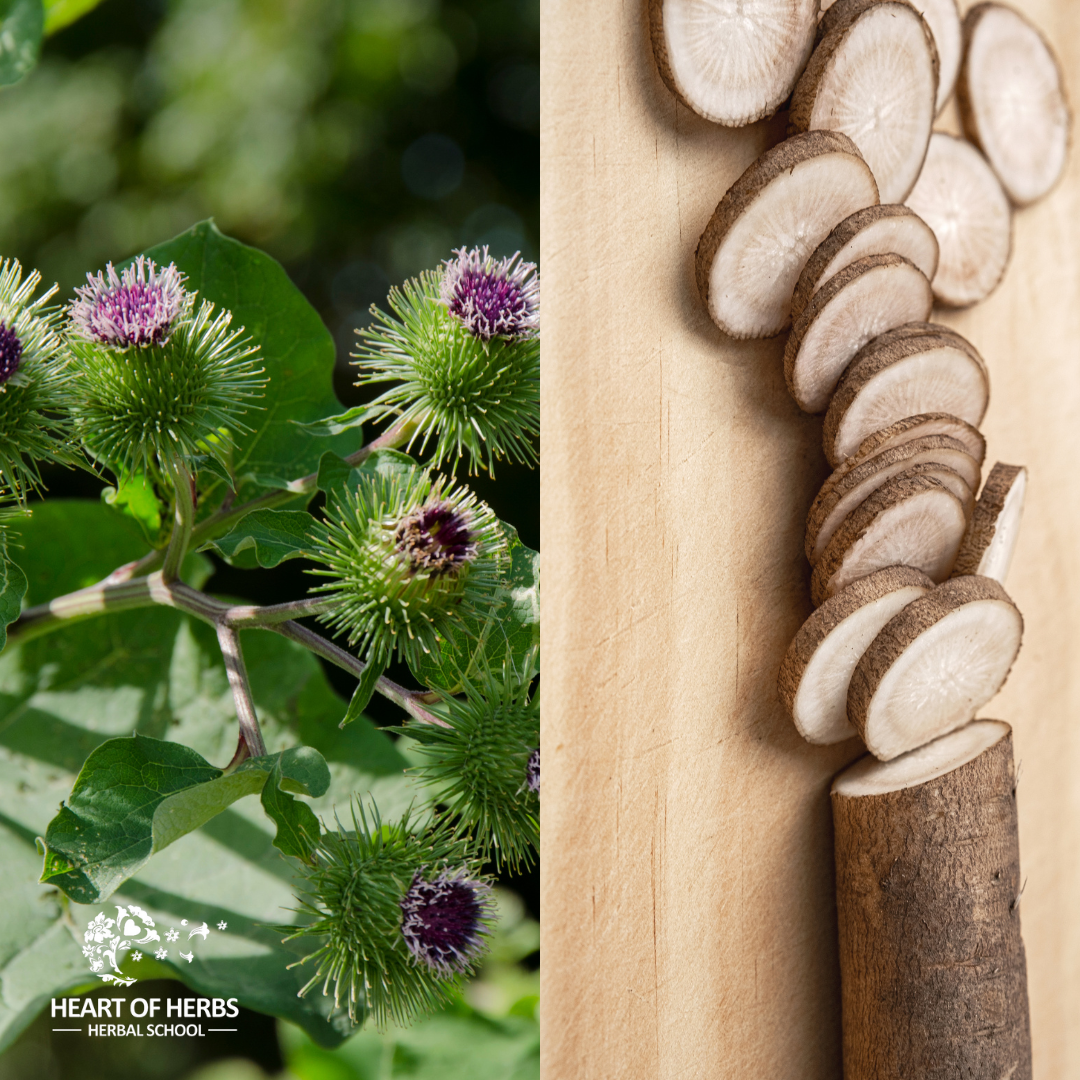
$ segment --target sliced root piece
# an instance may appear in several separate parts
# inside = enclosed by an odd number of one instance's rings
[[[951,579],[913,603],[888,622],[860,660],[851,679],[848,698],[848,718],[862,736],[869,750],[880,760],[891,760],[969,722],[978,710],[1000,690],[1019,651],[1023,628],[1022,617],[999,582],[985,577],[967,576]]]
[[[956,0],[907,0],[924,18],[934,39],[939,63],[939,76],[936,100],[936,112],[940,113],[955,87],[963,53],[961,23]]]
[[[939,481],[930,476],[901,474],[880,487],[843,520],[817,562],[811,579],[812,599],[817,606],[856,580],[888,566],[901,565],[919,569],[935,582],[942,582],[950,573],[967,526],[963,502]]]
[[[929,281],[915,265],[899,254],[866,256],[846,267],[823,285],[810,301],[794,325],[785,349],[784,359],[787,384],[799,407],[810,413],[825,411],[831,395],[845,369],[863,347],[883,332],[914,320],[926,319],[932,309],[933,299]]]
[[[826,442],[825,455],[834,466],[852,467],[885,450],[928,434],[945,434],[957,439],[980,466],[985,458],[985,439],[977,429],[965,421],[946,413],[926,413],[903,418],[866,436],[850,456],[844,457],[834,443]]]
[[[959,335],[949,332],[928,335],[917,328],[909,334],[900,334],[870,343],[852,362],[837,386],[825,418],[823,440],[829,460],[843,460],[852,455],[869,435],[887,428],[902,419],[928,413],[946,413],[976,428],[981,423],[989,401],[989,377],[978,351]]]
[[[964,63],[957,89],[962,122],[966,134],[982,150],[1009,197],[1018,205],[1026,205],[1042,197],[1054,186],[1064,170],[1068,149],[1070,118],[1060,67],[1049,45],[1036,28],[1014,9],[995,3],[982,3],[969,10],[964,22]]]
[[[742,0],[739,4],[719,5],[711,0],[650,0],[651,35],[655,59],[662,79],[679,100],[706,119],[727,126],[742,126],[773,114],[789,96],[810,55],[816,27],[814,0]]]
[[[778,681],[779,696],[791,714],[800,734],[812,744],[829,745],[853,737],[856,733],[847,720],[846,705],[850,677],[863,653],[886,623],[905,606],[933,588],[933,582],[917,570],[900,566],[884,569],[855,582],[836,596],[828,600],[808,618],[790,645],[780,670]]]
[[[808,257],[840,220],[861,208],[878,203],[877,188],[869,169],[847,136],[830,132],[812,132],[786,140],[758,158],[727,191],[700,239],[696,255],[697,286],[712,319],[726,333],[735,338],[770,337],[788,326],[792,291]]]
[[[940,251],[938,268],[932,282],[935,296],[944,306],[967,307],[985,298],[1001,281],[1011,250],[1011,209],[1007,196],[987,162],[969,142],[943,133],[934,133],[919,180],[906,200],[908,206],[927,222],[938,239]]]
[[[1003,585],[1008,574],[1019,533],[1026,491],[1027,471],[1025,467],[1007,465],[999,462],[994,466],[981,493],[956,561],[953,576],[976,574],[994,579]]]
[[[865,7],[824,34],[793,92],[789,128],[799,132],[817,129],[840,131],[851,137],[874,173],[883,203],[903,202],[915,184],[925,156],[934,116],[938,77],[938,62],[932,35],[920,15],[909,4],[886,0]]]
[[[1008,724],[982,719],[885,764],[865,756],[838,776],[832,788],[842,1000],[843,1074],[849,1080],[868,1080],[872,1077],[959,1077],[1031,1080],[1032,1068],[1025,955],[1016,900],[1022,891],[1012,741]]]
[[[796,322],[813,295],[829,280],[841,270],[863,257],[892,253],[908,258],[929,280],[935,274],[938,258],[938,243],[932,231],[909,207],[896,204],[874,206],[858,211],[839,224],[813,253],[797,282],[792,300],[791,319]]]
[[[846,462],[827,479],[809,511],[806,529],[806,554],[812,565],[816,564],[844,518],[874,492],[895,476],[917,467],[922,475],[931,475],[945,485],[964,503],[965,515],[970,520],[974,507],[973,492],[979,489],[980,467],[961,442],[947,435],[927,435],[887,449],[849,468]]]

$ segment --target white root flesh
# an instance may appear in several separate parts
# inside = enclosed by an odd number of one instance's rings
[[[969,423],[947,413],[925,413],[903,418],[866,436],[851,455],[843,456],[836,444],[827,441],[824,448],[829,462],[836,467],[852,467],[887,449],[927,435],[947,435],[958,440],[977,463],[981,466],[985,458],[985,440],[979,431]]]
[[[793,131],[822,130],[842,131],[852,138],[874,173],[883,203],[901,203],[911,191],[922,167],[936,109],[938,62],[932,35],[918,13],[909,4],[886,1],[865,6],[858,14],[825,32],[793,93],[789,125]]]
[[[934,38],[939,64],[939,78],[936,102],[936,112],[940,113],[955,87],[960,68],[963,51],[961,22],[956,0],[907,0],[924,18]]]
[[[895,476],[917,467],[922,475],[931,475],[955,494],[964,505],[965,515],[970,521],[974,507],[974,491],[979,490],[980,466],[959,441],[948,436],[936,435],[913,440],[877,454],[849,469],[842,466],[826,481],[809,511],[806,532],[806,554],[812,566],[816,564],[843,520],[875,491]]]
[[[989,378],[984,364],[974,348],[958,335],[948,332],[940,334],[916,334],[881,345],[874,341],[852,363],[836,388],[824,424],[824,444],[829,458],[841,461],[853,455],[867,437],[906,418],[931,413],[945,413],[976,428],[981,422],[989,402]]]
[[[972,761],[1009,734],[1011,726],[998,720],[976,720],[959,729],[885,762],[869,756],[860,759],[837,777],[832,786],[833,793],[849,797],[875,796],[918,786],[939,778]]]
[[[910,322],[927,318],[934,303],[929,281],[911,262],[898,254],[871,256],[857,260],[823,285],[811,300],[794,326],[785,349],[785,373],[790,391],[801,409],[812,413],[824,411],[841,376],[858,352],[868,343],[886,331]]]
[[[953,575],[975,574],[993,579],[1004,585],[1010,568],[1019,534],[1027,486],[1027,470],[1021,466],[1011,466],[999,462],[993,468],[981,493],[962,545]]]
[[[902,565],[918,569],[936,583],[946,579],[952,569],[967,526],[963,502],[940,482],[928,476],[900,476],[892,479],[871,495],[842,522],[814,568],[811,580],[812,599],[816,606],[860,578],[889,566]]]
[[[994,3],[982,3],[970,10],[964,21],[965,57],[957,92],[964,132],[982,150],[1009,197],[1018,205],[1027,205],[1044,196],[1056,183],[1065,168],[1069,140],[1070,118],[1060,68],[1051,48],[1034,26],[1012,8]]]
[[[1011,207],[1002,186],[982,155],[968,142],[943,133],[933,133],[922,171],[906,202],[934,231],[940,250],[939,264],[932,283],[936,299],[943,305],[958,307],[969,306],[987,297],[1002,279],[1011,249]]]
[[[849,139],[832,132],[812,132],[788,139],[759,157],[726,192],[697,246],[696,274],[699,291],[713,320],[726,334],[739,339],[774,336],[789,324],[791,299],[796,281],[810,255],[838,223],[853,212],[878,202],[877,190],[871,172]]]
[[[917,571],[904,567],[891,567],[860,580],[826,602],[812,614],[791,643],[780,670],[778,688],[781,699],[791,713],[797,729],[806,740],[816,745],[830,745],[855,736],[856,732],[847,719],[846,705],[849,681],[856,665],[883,625],[908,604],[930,590],[934,583]]]
[[[848,718],[865,740],[869,751],[882,760],[890,760],[970,722],[977,711],[1001,689],[1020,649],[1023,627],[1021,615],[998,582],[983,577],[969,576],[952,579],[909,605],[885,625],[857,665],[849,686]]]
[[[814,0],[742,0],[738,3],[717,3],[712,0],[650,0],[652,42],[659,73],[673,93],[685,104],[706,119],[727,126],[742,126],[773,114],[789,96],[811,53],[816,25]]]
[[[792,301],[792,321],[797,320],[810,300],[824,284],[846,267],[865,257],[893,253],[901,255],[912,263],[930,280],[936,271],[938,259],[938,245],[932,229],[907,207],[897,203],[869,207],[852,215],[837,226],[815,251],[807,263],[796,285]]]

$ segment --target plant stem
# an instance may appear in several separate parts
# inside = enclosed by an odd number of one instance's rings
[[[319,597],[266,606],[238,605],[229,608],[224,617],[228,625],[238,628],[253,628],[266,627],[286,621],[324,613],[332,609],[334,602],[331,598]]]
[[[268,492],[237,507],[226,505],[193,528],[190,537],[191,546],[196,550],[226,532],[241,519],[253,510],[279,507],[297,498],[315,493],[318,476],[316,472],[289,482],[286,488]],[[377,450],[398,448],[408,442],[415,429],[415,424],[397,422],[381,435],[344,459],[351,466],[360,465]],[[132,576],[146,574],[162,566],[163,552],[153,551],[133,565]]]
[[[162,571],[147,576],[110,583],[109,579],[25,611],[8,629],[9,641],[25,642],[68,623],[111,611],[119,611],[161,605],[183,611],[215,627],[220,637],[223,630],[233,633],[242,628],[270,630],[294,641],[358,678],[368,665],[324,637],[292,620],[324,611],[331,602],[325,598],[311,598],[290,603],[261,607],[253,605],[228,605],[180,582],[166,583]],[[444,726],[445,722],[423,707],[432,701],[428,690],[410,691],[382,675],[376,685],[376,691],[405,710],[418,721]]]
[[[218,624],[217,629],[218,639],[233,695],[241,735],[252,757],[266,756],[266,749],[256,715],[245,665],[237,631],[227,626]]]
[[[259,628],[273,631],[301,644],[317,655],[359,678],[369,663],[359,659],[328,640],[297,623],[290,621],[273,625],[262,624]],[[376,691],[384,697],[398,705],[419,721],[445,727],[451,726],[437,716],[422,707],[421,701],[428,691],[410,691],[383,675],[376,683]]]
[[[162,564],[162,575],[165,582],[170,583],[179,579],[180,569],[191,541],[195,514],[194,487],[194,478],[184,462],[179,459],[171,459],[164,463],[173,483],[175,498],[174,525]]]

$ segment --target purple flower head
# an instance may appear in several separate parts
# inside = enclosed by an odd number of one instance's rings
[[[456,573],[463,565],[477,556],[477,545],[471,529],[468,515],[449,501],[440,500],[421,507],[402,518],[395,531],[395,550],[407,560],[412,573],[426,572],[433,577]]]
[[[539,793],[540,789],[540,748],[538,747],[531,752],[526,768],[526,785],[529,791]]]
[[[173,263],[160,270],[154,262],[140,255],[119,276],[110,262],[105,272],[87,276],[88,284],[75,289],[77,299],[70,304],[69,313],[72,323],[84,339],[123,349],[163,344],[169,340],[174,324],[190,305],[190,296],[183,287],[184,277]]]
[[[23,349],[22,343],[13,330],[4,323],[0,321],[0,385],[6,383],[17,371],[21,361]]]
[[[466,971],[485,946],[483,935],[490,933],[487,921],[492,915],[493,903],[489,886],[471,879],[462,871],[441,873],[433,882],[425,882],[418,873],[400,904],[403,915],[401,930],[408,948],[415,958],[440,976],[447,976]]]
[[[457,249],[455,260],[446,260],[440,289],[441,297],[451,313],[459,319],[473,335],[485,341],[495,337],[518,339],[535,337],[539,330],[539,280],[535,264],[521,262],[519,252],[507,259],[497,260],[489,256],[487,246],[482,249]]]

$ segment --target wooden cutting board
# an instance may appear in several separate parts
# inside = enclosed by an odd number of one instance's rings
[[[804,516],[828,468],[820,448],[821,420],[801,414],[784,388],[782,341],[735,343],[716,331],[699,302],[693,280],[693,249],[719,198],[756,155],[783,136],[784,115],[736,132],[710,125],[676,103],[655,72],[642,0],[542,0],[543,536],[542,1056],[544,1080],[738,1077],[742,1080],[836,1080],[840,1075],[839,991],[828,786],[836,771],[862,752],[857,740],[824,750],[803,743],[776,698],[776,672],[789,641],[809,612],[809,569],[802,550]],[[1016,214],[1012,261],[997,292],[971,311],[933,316],[969,336],[989,364],[993,389],[986,423],[988,458],[1030,466],[1027,513],[1008,587],[1027,620],[1023,651],[1003,693],[980,714],[1010,721],[1023,771],[1019,791],[1022,869],[1027,881],[1021,911],[1028,954],[1036,1075],[1043,1080],[1080,1076],[1080,234],[1080,155],[1074,147],[1066,178],[1042,203]],[[1080,102],[1080,4],[1066,0],[1016,0],[1056,46],[1074,102]],[[956,130],[952,106],[939,127]]]

